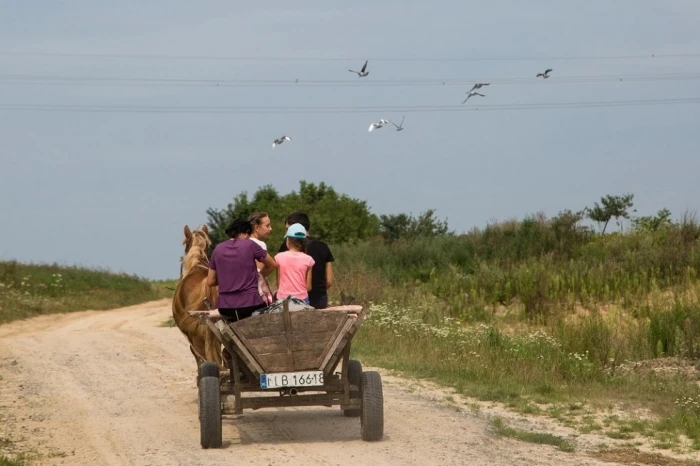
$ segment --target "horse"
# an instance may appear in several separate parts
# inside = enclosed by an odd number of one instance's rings
[[[197,317],[189,315],[188,311],[199,310],[207,310],[210,304],[215,307],[218,302],[218,288],[206,286],[206,280],[209,268],[207,249],[211,243],[206,224],[193,232],[186,224],[184,228],[185,238],[183,242],[185,246],[185,255],[181,263],[181,278],[175,290],[172,305],[173,318],[177,326],[189,341],[191,351],[194,357],[198,368],[203,361],[213,361],[222,369],[222,360],[221,343],[214,335],[209,327]]]

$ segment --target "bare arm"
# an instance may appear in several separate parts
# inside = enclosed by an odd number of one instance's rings
[[[333,272],[332,263],[327,261],[326,266],[326,289],[330,289],[333,285],[334,283],[334,276]]]
[[[306,275],[306,287],[307,291],[310,291],[312,288],[312,270],[310,266],[307,270]]]
[[[212,287],[214,287],[218,285],[218,279],[216,270],[212,269],[209,269],[206,281],[207,286]]]
[[[268,253],[263,260],[263,267],[260,271],[261,275],[266,278],[268,276],[277,268],[277,264],[273,257]]]

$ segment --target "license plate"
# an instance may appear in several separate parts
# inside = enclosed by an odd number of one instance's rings
[[[270,389],[286,387],[322,386],[324,383],[323,371],[303,371],[301,372],[290,372],[282,373],[262,374],[260,377],[260,385],[262,389]]]

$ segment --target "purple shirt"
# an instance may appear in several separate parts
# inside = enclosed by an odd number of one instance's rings
[[[211,256],[209,267],[217,272],[219,291],[219,308],[241,308],[264,304],[258,292],[258,273],[255,260],[262,261],[268,253],[250,239],[237,239],[224,241],[216,246]]]

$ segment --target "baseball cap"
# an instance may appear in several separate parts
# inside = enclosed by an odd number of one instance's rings
[[[306,229],[299,222],[294,224],[290,225],[286,232],[285,237],[289,237],[299,239],[305,239],[307,235]]]

